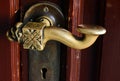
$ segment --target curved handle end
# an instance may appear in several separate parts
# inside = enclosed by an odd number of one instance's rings
[[[78,25],[78,29],[77,30],[82,33],[85,34],[98,35],[102,35],[106,33],[106,29],[101,26],[96,26],[88,25],[80,24],[82,25]]]

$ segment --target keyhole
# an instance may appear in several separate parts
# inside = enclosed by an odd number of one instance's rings
[[[42,78],[45,79],[46,79],[47,69],[48,68],[42,68],[41,72],[42,74]]]

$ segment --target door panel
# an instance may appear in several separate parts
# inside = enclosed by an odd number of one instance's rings
[[[102,37],[103,36],[99,37],[95,43],[90,47],[86,49],[82,50],[81,50],[80,69],[80,81],[99,81],[99,72],[100,68],[101,58],[102,52],[101,54],[102,44]],[[83,22],[84,24],[88,24],[97,25],[104,26],[104,8],[105,0],[84,0],[83,13]]]
[[[4,80],[5,81],[28,81],[28,61],[28,51],[23,49],[22,50],[22,46],[19,46],[17,43],[12,43],[8,41],[5,35],[6,31],[18,21],[22,21],[25,11],[32,5],[39,2],[44,1],[42,0],[7,0],[4,2],[0,3],[0,5],[2,5],[2,7],[0,7],[0,10],[4,12],[1,13],[5,16],[1,16],[2,19],[0,19],[2,27],[2,29],[0,29],[0,45],[2,45],[2,47],[0,47],[1,59],[0,62],[3,66],[4,67],[0,67],[0,73],[1,76],[4,75],[4,77],[0,77],[0,81]],[[82,51],[69,48],[63,45],[61,45],[61,52],[60,56],[62,60],[61,59],[60,70],[60,81],[96,81],[96,79],[98,76],[99,62],[100,59],[98,59],[100,54],[100,53],[97,52],[101,50],[98,49],[101,49],[101,38],[100,41],[98,41],[91,47],[86,50]],[[52,2],[59,5],[61,8],[65,17],[65,22],[66,24],[65,29],[67,29],[73,33],[75,35],[81,36],[76,30],[77,26],[82,23],[87,24],[93,24],[102,25],[100,24],[99,23],[99,18],[101,15],[99,14],[100,8],[99,0],[90,0],[92,1],[86,0],[46,0]],[[1,4],[6,4],[7,5],[11,7],[7,7],[5,8],[7,9],[3,10],[4,7],[5,6]],[[6,58],[8,59],[4,62],[5,59],[2,58]],[[3,75],[1,72],[5,71]],[[7,50],[7,51],[4,49],[5,47]],[[98,51],[94,51],[97,50],[99,50]],[[5,42],[5,46],[4,44]],[[7,71],[6,69],[7,67]]]
[[[119,10],[120,8],[120,1],[118,0],[107,0],[106,3],[106,5],[105,9],[106,9],[105,13],[106,11],[105,16],[105,26],[107,30],[108,31],[103,40],[102,56],[101,65],[100,77],[100,81],[120,81],[120,68],[119,70],[120,66],[120,35],[119,37],[120,29],[120,14],[119,16],[120,12]]]
[[[5,37],[1,36],[0,37],[0,42],[2,42],[0,45],[0,74],[1,78],[0,76],[0,81],[11,81],[11,61],[10,56],[11,58],[10,52],[11,51],[6,49],[10,49],[10,43],[9,42]],[[5,41],[6,43],[7,44],[4,43]],[[2,51],[1,52],[1,50],[2,50]],[[6,50],[7,50],[7,51],[6,52]]]

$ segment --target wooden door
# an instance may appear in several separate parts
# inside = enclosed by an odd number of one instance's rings
[[[27,63],[28,63],[26,51],[21,48],[20,47],[17,43],[8,41],[5,34],[7,30],[13,26],[18,21],[23,18],[24,13],[31,5],[39,2],[43,0],[3,0],[1,1],[0,2],[0,11],[2,11],[0,17],[0,22],[1,26],[0,33],[0,65],[1,63],[0,72],[0,81],[28,81],[28,68]],[[100,57],[101,55],[102,38],[98,38],[100,39],[91,47],[87,49],[82,51],[69,48],[66,47],[62,45],[62,47],[65,49],[62,49],[63,53],[61,56],[64,59],[61,65],[61,70],[60,81],[94,81],[98,80],[99,74]],[[62,10],[65,17],[66,22],[65,20],[66,25],[65,28],[72,32],[74,35],[78,35],[79,37],[79,33],[76,30],[77,26],[82,23],[87,24],[92,24],[103,25],[103,18],[104,4],[101,2],[105,2],[102,0],[46,0],[52,2],[60,6]]]
[[[1,26],[0,35],[0,43],[1,47],[0,48],[1,62],[0,73],[0,81],[28,81],[28,75],[27,56],[26,51],[19,47],[21,46],[17,43],[8,41],[7,37],[6,36],[6,31],[10,28],[15,25],[16,22],[20,21],[21,18],[22,20],[25,11],[32,5],[41,1],[43,0],[25,0],[27,1],[21,0],[5,0],[0,2],[1,4],[0,10],[3,11],[1,14],[0,22]],[[47,0],[54,3],[60,6],[63,12],[66,19],[66,28],[67,30],[68,21],[67,21],[69,18],[70,28],[70,29],[74,29],[77,25],[78,20],[75,19],[80,15],[74,14],[77,16],[73,19],[74,16],[72,14],[73,10],[77,8],[78,11],[79,13],[80,11],[80,9],[76,7],[81,6],[79,5],[82,3],[78,0],[75,1],[70,0],[72,1],[64,0],[66,1],[54,0]],[[61,75],[65,78],[60,78],[63,80],[72,80],[74,80],[69,78],[71,77],[75,79],[77,79],[78,75],[79,72],[77,70],[79,70],[79,67],[73,68],[71,64],[73,63],[77,63],[77,65],[75,64],[76,66],[80,65],[76,61],[71,62],[72,58],[71,53],[70,51],[68,54],[68,66],[67,68],[68,70],[65,69],[67,65],[66,61],[64,60],[62,67],[61,71],[65,73],[61,73]],[[62,47],[66,49],[63,49],[65,54],[64,54],[60,57],[63,57],[65,60],[67,57],[67,51],[66,47]],[[76,72],[77,76],[73,76],[74,70],[76,70],[77,73]],[[76,4],[78,1],[80,4],[75,5],[73,5],[73,2]],[[71,28],[74,24],[75,25],[74,28]],[[75,22],[73,23],[70,22],[74,22],[73,21],[75,20]],[[70,73],[69,75],[69,71],[71,71]],[[67,79],[66,79],[66,75],[67,75]],[[70,14],[67,13],[70,12]],[[73,31],[75,30],[71,30]],[[69,50],[71,50],[70,48]],[[71,73],[72,71],[72,75]],[[5,6],[6,5],[8,6]],[[74,58],[73,59],[74,61]],[[69,68],[70,67],[72,68]]]
[[[100,77],[100,81],[120,81],[120,68],[119,70],[120,66],[120,35],[119,37],[120,29],[120,14],[119,16],[120,12],[119,10],[120,8],[120,1],[118,0],[107,0],[105,4],[105,20],[104,24],[105,24],[107,30],[107,34],[105,36],[103,40],[102,55],[101,62]]]

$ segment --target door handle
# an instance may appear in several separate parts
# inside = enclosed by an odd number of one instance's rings
[[[60,27],[64,25],[64,18],[62,13],[59,8],[50,4],[45,5],[37,4],[35,5],[34,5],[26,12],[24,17],[23,22],[19,22],[7,32],[8,39],[12,41],[16,41],[23,44],[23,48],[26,49],[35,49],[40,51],[44,49],[45,46],[47,41],[52,40],[58,41],[72,48],[79,49],[84,49],[90,46],[95,42],[99,35],[102,35],[106,33],[106,29],[100,26],[84,25],[85,24],[78,25],[77,31],[85,35],[83,39],[76,39],[72,34],[72,33],[65,29],[64,29]]]

